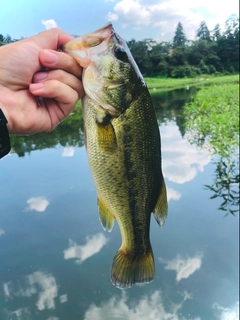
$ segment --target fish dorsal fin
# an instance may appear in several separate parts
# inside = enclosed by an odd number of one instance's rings
[[[154,207],[153,213],[156,220],[160,227],[164,227],[163,226],[167,217],[168,207],[167,199],[167,195],[165,183],[163,178],[162,176],[161,183],[161,187],[160,191],[155,208]]]
[[[117,141],[115,131],[113,126],[111,122],[111,118],[106,112],[102,111],[99,110],[103,109],[99,107],[98,110],[96,118],[97,130],[97,137],[98,145],[100,150],[105,153],[110,154],[114,153],[117,149]]]
[[[111,232],[112,229],[114,224],[114,217],[105,205],[102,200],[98,198],[98,205],[99,217],[104,230],[108,230],[106,231]]]

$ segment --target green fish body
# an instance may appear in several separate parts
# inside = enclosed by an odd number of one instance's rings
[[[151,213],[153,213],[159,225],[163,226],[167,213],[167,202],[166,189],[161,168],[161,157],[160,134],[150,95],[142,76],[124,40],[116,34],[111,24],[91,34],[72,40],[63,47],[64,51],[72,55],[84,68],[83,77],[83,83],[86,94],[83,99],[83,111],[86,146],[90,168],[97,191],[99,216],[104,229],[111,231],[115,218],[119,225],[122,238],[122,244],[113,261],[111,275],[112,283],[120,288],[127,288],[136,283],[150,282],[154,276],[154,260],[149,235]]]

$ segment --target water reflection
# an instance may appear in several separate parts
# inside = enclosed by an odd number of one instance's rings
[[[239,302],[236,302],[235,305],[230,308],[224,307],[218,304],[219,303],[214,303],[213,305],[213,309],[214,309],[216,316],[217,314],[218,319],[223,320],[239,320]]]
[[[170,303],[168,308],[165,305],[164,300],[164,294],[160,290],[156,290],[149,296],[142,296],[137,303],[129,303],[127,294],[124,290],[120,298],[115,296],[111,298],[107,301],[98,306],[95,304],[90,305],[90,306],[84,317],[85,320],[90,320],[94,319],[103,320],[113,320],[111,319],[126,320],[124,319],[133,320],[137,319],[140,320],[154,320],[158,319],[175,320],[200,320],[200,317],[193,317],[189,314],[185,316],[182,314],[181,310],[186,300],[191,299],[191,295],[185,291],[181,294],[179,294],[180,302],[176,303]]]
[[[179,255],[177,255],[177,257],[172,260],[168,261],[160,257],[159,259],[158,259],[161,263],[166,264],[165,269],[168,270],[172,270],[176,271],[176,281],[178,282],[183,279],[187,278],[200,268],[202,264],[202,260],[203,256],[200,252],[194,255],[196,256],[191,257],[185,259]]]
[[[204,168],[211,160],[211,158],[207,151],[201,150],[190,144],[187,140],[183,140],[180,133],[179,129],[174,122],[170,122],[167,126],[161,126],[162,148],[162,152],[164,152],[163,167],[164,176],[169,180],[176,183],[181,184],[188,182],[194,179],[198,172],[202,172]]]
[[[50,274],[41,271],[37,271],[25,277],[22,281],[17,283],[9,282],[3,284],[3,291],[5,296],[5,300],[7,301],[11,300],[15,297],[21,298],[25,297],[29,298],[32,296],[36,296],[35,304],[38,310],[51,309],[55,309],[55,299],[58,295],[58,287],[54,276]],[[21,308],[12,312],[20,316],[20,315],[27,310],[30,312],[28,308]]]
[[[213,194],[211,199],[218,198],[222,198],[222,202],[220,206],[219,205],[219,209],[227,213],[234,214],[239,211],[239,184],[240,180],[239,175],[239,159],[237,155],[233,156],[232,155],[228,158],[224,157],[217,157],[212,161],[215,165],[216,170],[215,168],[213,183],[212,185],[206,185],[205,187],[210,190]]]
[[[179,200],[181,197],[181,193],[169,187],[167,187],[168,202],[172,200]]]
[[[48,206],[50,202],[44,197],[32,197],[27,200],[28,207],[27,205],[26,211],[32,211],[34,210],[38,212],[44,212]]]
[[[70,157],[74,156],[75,150],[75,148],[71,146],[67,146],[69,147],[64,147],[62,154],[62,157]]]
[[[91,179],[85,149],[78,146],[83,145],[81,126],[76,118],[65,121],[53,133],[26,137],[16,137],[14,144],[19,155],[32,154],[21,160],[15,155],[1,161],[1,177],[5,183],[0,193],[0,319],[9,320],[33,320],[96,319],[100,320],[127,319],[202,320],[206,319],[221,320],[238,320],[238,306],[236,302],[238,295],[238,216],[225,219],[216,213],[220,202],[208,201],[209,197],[229,193],[228,198],[238,197],[234,194],[237,171],[230,171],[229,163],[225,163],[228,169],[222,164],[218,168],[219,158],[215,158],[211,164],[209,153],[192,145],[184,137],[184,128],[181,116],[181,110],[185,98],[190,99],[186,90],[180,92],[180,100],[172,93],[154,97],[158,121],[161,126],[164,172],[167,177],[169,205],[171,212],[168,223],[160,232],[154,221],[151,230],[151,238],[156,258],[156,276],[154,281],[146,286],[120,291],[112,286],[109,277],[109,269],[120,240],[120,233],[118,227],[113,229],[110,242],[105,236],[98,221],[94,187]],[[34,151],[57,146],[56,150]],[[33,214],[21,214],[25,208]],[[202,188],[208,183],[208,191]]]
[[[47,310],[52,310],[56,309],[56,305],[58,294],[58,286],[55,277],[51,274],[46,272],[40,271],[36,271],[29,275],[14,282],[10,281],[3,284],[3,291],[5,299],[9,304],[12,308],[2,310],[5,315],[4,319],[31,320],[36,318],[40,311]],[[62,294],[59,298],[60,304],[68,302],[68,294]],[[18,305],[20,307],[15,310],[14,306]],[[53,317],[52,317],[46,319],[57,319],[59,318]]]
[[[81,113],[76,113],[71,115],[59,125],[50,133],[43,133],[27,136],[12,136],[11,138],[12,152],[17,153],[19,157],[23,157],[26,154],[28,154],[35,150],[40,150],[49,148],[53,148],[60,144],[64,149],[62,156],[72,156],[74,153],[74,147],[80,147],[84,145],[83,128],[83,121]],[[152,98],[156,113],[157,118],[159,123],[165,123],[169,121],[175,121],[182,136],[184,135],[184,126],[182,114],[182,107],[186,102],[190,101],[191,97],[198,89],[191,86],[190,90],[182,89],[171,91],[155,93],[152,93]]]
[[[70,149],[73,153],[72,147],[80,147],[84,145],[83,130],[83,123],[81,114],[72,114],[64,121],[59,125],[50,133],[41,133],[33,135],[25,136],[11,136],[11,140],[12,152],[16,153],[19,157],[23,157],[25,154],[29,154],[35,150],[41,150],[49,148],[53,148],[60,144],[62,146],[67,148],[65,152],[69,152]]]
[[[71,239],[69,239],[69,248],[65,250],[64,251],[64,259],[76,259],[76,263],[80,264],[85,261],[85,260],[98,253],[105,246],[108,241],[108,240],[103,233],[99,233],[94,235],[86,237],[86,244],[84,245],[78,245]]]

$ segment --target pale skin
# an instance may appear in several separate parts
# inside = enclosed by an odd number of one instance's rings
[[[42,32],[34,36],[0,47],[0,106],[8,122],[7,126],[10,134],[31,134],[39,132],[47,132],[52,130],[56,125],[67,117],[72,111],[77,102],[84,94],[81,80],[82,69],[76,61],[70,56],[62,52],[57,51],[59,47],[73,38],[58,28],[56,28]]]

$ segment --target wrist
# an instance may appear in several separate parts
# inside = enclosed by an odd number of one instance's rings
[[[0,110],[0,159],[9,153],[11,149],[10,140],[9,134],[7,126],[7,120],[1,108]]]
[[[9,133],[11,134],[12,132],[12,124],[10,112],[12,103],[11,99],[8,99],[8,95],[6,92],[5,88],[0,86],[0,109],[1,109],[4,116],[6,120],[6,125]]]

